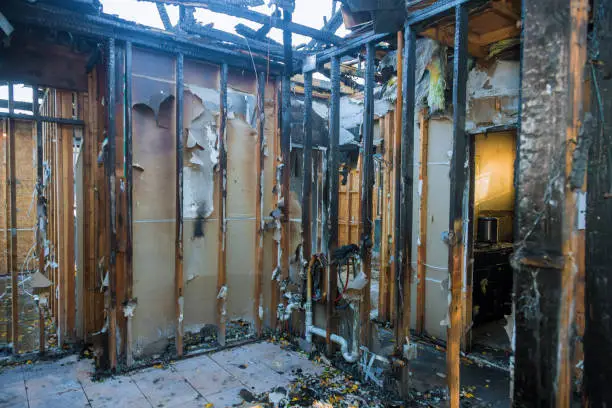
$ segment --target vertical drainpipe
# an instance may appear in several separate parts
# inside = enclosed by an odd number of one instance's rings
[[[450,172],[449,247],[448,267],[449,271],[451,299],[449,307],[447,338],[447,377],[451,408],[459,408],[460,374],[460,346],[462,327],[462,318],[461,307],[463,236],[463,200],[467,169],[465,165],[466,159],[467,136],[465,130],[467,67],[467,39],[468,17],[467,8],[463,5],[458,5],[455,11],[455,28],[453,79],[453,145]]]
[[[176,200],[175,204],[176,208],[175,235],[175,290],[176,312],[176,352],[178,357],[183,356],[183,331],[184,309],[183,286],[183,126],[183,73],[184,57],[182,53],[177,54],[176,69],[176,171]]]
[[[372,198],[374,182],[373,144],[374,122],[374,96],[375,50],[374,43],[369,42],[366,46],[366,57],[364,103],[364,111],[361,154],[362,154],[361,187],[360,242],[360,253],[362,268],[369,282],[365,286],[360,310],[361,344],[367,346],[370,339],[370,286],[373,239],[373,202]]]
[[[338,154],[340,123],[340,61],[338,55],[331,58],[331,94],[329,120],[329,142],[327,172],[328,177],[327,180],[329,192],[327,203],[328,205],[327,220],[327,252],[329,258],[338,245],[338,217],[339,205],[338,201],[339,183]],[[331,355],[333,351],[333,345],[331,341],[333,326],[334,303],[337,290],[337,266],[333,265],[329,262],[327,281],[326,328],[326,334],[327,354]]]

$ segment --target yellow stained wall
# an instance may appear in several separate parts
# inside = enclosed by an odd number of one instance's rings
[[[475,169],[475,182],[474,203],[475,221],[480,216],[495,216],[500,217],[500,240],[511,241],[512,237],[511,220],[514,204],[515,189],[514,184],[514,163],[516,156],[516,135],[514,131],[483,134],[475,135],[475,155],[474,159]]]

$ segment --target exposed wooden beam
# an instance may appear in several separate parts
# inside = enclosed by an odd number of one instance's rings
[[[115,215],[116,205],[115,187],[116,183],[115,167],[116,163],[116,130],[115,125],[116,79],[115,71],[116,67],[116,46],[114,38],[109,38],[107,46],[107,66],[106,72],[107,88],[106,98],[109,103],[106,107],[107,137],[108,143],[105,164],[107,196],[109,200],[107,206],[107,225],[106,238],[107,242],[108,276],[109,287],[107,288],[106,305],[109,322],[109,329],[107,334],[110,368],[114,371],[117,367],[117,346],[115,333],[116,325],[116,219]]]
[[[254,302],[255,308],[254,312],[256,331],[258,336],[262,336],[263,314],[263,296],[262,292],[263,278],[264,252],[264,223],[263,219],[264,201],[264,186],[265,162],[266,150],[265,121],[265,102],[266,72],[260,72],[257,81],[258,89],[257,98],[258,120],[257,124],[258,140],[255,161],[257,166],[256,173],[256,179],[257,188],[255,208],[256,219],[255,222],[255,286]]]
[[[157,10],[163,25],[166,30],[172,30],[173,28],[172,24],[171,23],[166,9],[164,4],[160,3],[156,3]]]
[[[610,83],[609,75],[612,64],[612,5],[607,0],[595,0],[593,4],[593,22],[592,41],[589,45],[589,55],[598,55],[598,61],[593,61],[590,67],[591,91],[591,112],[596,121],[596,125],[591,127],[583,140],[593,140],[588,159],[588,170],[586,236],[586,327],[584,343],[585,394],[588,406],[596,407],[605,405],[612,401],[612,365],[610,359],[612,355],[612,329],[609,318],[612,314],[612,279],[610,279],[610,265],[612,265],[612,252],[609,244],[612,240],[612,139],[612,87]]]
[[[587,40],[588,4],[587,0],[524,0],[523,5],[523,25],[520,134],[518,142],[517,199],[517,233],[514,259],[515,317],[515,362],[512,406],[533,405],[535,400],[539,406],[569,407],[572,397],[570,351],[573,347],[573,320],[576,265],[574,242],[576,211],[576,186],[572,176],[574,171],[580,172],[587,165],[586,150],[583,157],[578,158],[572,155],[576,147],[587,149],[582,142],[583,120],[582,112],[583,72],[587,59],[586,46]],[[604,356],[606,351],[598,346],[597,355]],[[599,370],[592,381],[602,378]],[[583,171],[579,183],[585,180]],[[596,401],[588,406],[599,406]],[[603,174],[601,166],[596,172]],[[587,374],[585,384],[590,381]]]
[[[340,110],[340,66],[339,57],[333,57],[331,61],[331,84],[332,84],[330,105],[329,122],[329,150],[327,153],[327,177],[328,191],[326,224],[327,226],[327,250],[328,258],[335,251],[338,246],[338,217],[339,205],[338,201],[339,185],[339,157]],[[333,314],[335,301],[337,290],[337,265],[331,262],[328,269],[326,287],[327,285],[326,312],[326,336],[327,354],[331,355],[333,351],[333,345],[330,337],[334,328]]]
[[[419,150],[419,237],[417,243],[417,291],[416,314],[416,331],[420,334],[424,333],[425,323],[426,297],[426,268],[427,240],[428,210],[428,165],[429,125],[428,108],[424,108],[419,113],[420,134],[419,141],[420,143]]]
[[[125,289],[125,298],[127,303],[124,305],[123,312],[126,319],[126,332],[125,345],[126,365],[130,368],[133,364],[133,358],[132,343],[133,339],[132,326],[132,320],[134,311],[133,288],[133,166],[133,137],[132,114],[132,46],[131,42],[126,42],[125,47],[125,69],[124,73],[125,83],[125,103],[124,107],[125,111],[125,164],[127,220],[126,221],[127,227],[125,269],[126,276]]]
[[[147,1],[153,1],[157,3],[172,4],[205,8],[215,12],[249,20],[261,24],[267,24],[273,27],[289,32],[306,36],[325,43],[338,44],[342,43],[342,38],[336,36],[332,33],[327,32],[290,21],[286,21],[276,16],[263,14],[248,8],[233,5],[219,1],[211,0],[144,0]]]
[[[17,249],[18,251],[17,228],[17,208],[16,204],[17,198],[16,186],[17,182],[16,171],[15,121],[8,119],[8,156],[6,178],[8,187],[7,192],[8,199],[10,203],[10,219],[7,230],[10,230],[10,251],[6,253],[10,260],[11,286],[11,341],[13,345],[13,353],[18,355],[20,342],[19,339],[19,302],[18,279],[19,270]],[[8,86],[9,114],[14,112],[14,84],[9,81]]]
[[[280,146],[282,166],[281,183],[281,188],[283,204],[281,210],[282,214],[281,219],[281,257],[280,261],[281,275],[281,282],[289,279],[289,269],[290,265],[289,258],[291,250],[291,218],[290,220],[291,206],[291,91],[290,79],[292,71],[292,37],[290,31],[283,31],[283,38],[285,70],[282,77],[281,94],[281,123]],[[291,22],[293,15],[289,12],[285,11],[283,17],[283,21],[287,22]],[[281,298],[283,306],[286,307],[287,300],[281,291]]]
[[[463,217],[464,213],[463,202],[464,189],[466,181],[466,170],[465,166],[467,139],[465,125],[468,65],[467,57],[468,11],[466,5],[458,5],[455,10],[455,29],[453,73],[453,145],[450,172],[449,247],[448,265],[450,280],[450,292],[451,296],[448,315],[449,321],[447,331],[447,377],[451,408],[460,408],[460,347],[462,328],[461,297],[463,269]]]
[[[218,335],[217,339],[220,345],[225,346],[226,320],[226,229],[227,224],[226,217],[227,184],[227,159],[226,140],[228,100],[227,95],[228,69],[227,64],[222,64],[220,76],[220,106],[218,142],[219,158],[217,185],[217,210],[219,215],[218,228],[217,291],[217,316]]]
[[[362,294],[362,301],[360,305],[360,344],[368,346],[370,342],[370,297],[372,250],[374,240],[372,220],[372,198],[374,182],[373,148],[374,128],[374,92],[375,52],[374,43],[370,42],[366,46],[366,60],[364,106],[362,149],[361,185],[360,222],[359,228],[362,269],[368,280]]]
[[[176,191],[175,196],[176,200],[175,205],[176,214],[175,227],[175,300],[176,322],[176,355],[180,357],[184,354],[183,339],[184,303],[183,284],[184,286],[183,273],[183,199],[183,149],[184,119],[183,103],[184,97],[183,93],[184,87],[183,79],[184,61],[184,57],[182,53],[178,53],[176,61],[176,137]]]

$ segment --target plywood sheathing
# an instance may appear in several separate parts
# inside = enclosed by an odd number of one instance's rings
[[[490,45],[502,40],[518,37],[521,31],[520,24],[520,1],[508,0],[493,0],[482,7],[471,12],[469,18],[468,41],[468,53],[476,58],[485,59],[488,55]],[[435,40],[449,47],[454,46],[455,32],[454,21],[453,17],[447,17],[424,30],[421,35]]]

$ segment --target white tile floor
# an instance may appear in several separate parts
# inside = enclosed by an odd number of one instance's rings
[[[286,387],[293,379],[295,370],[300,369],[305,373],[321,373],[324,369],[301,354],[283,349],[278,345],[266,342],[260,342],[203,356],[178,361],[165,368],[150,368],[96,382],[90,380],[93,369],[91,360],[78,360],[75,355],[53,362],[44,362],[4,369],[0,369],[0,408],[13,407],[77,408],[82,407],[102,408],[139,407],[179,407],[183,408],[202,407],[212,403],[215,408],[232,406],[242,401],[239,395],[240,390],[244,388],[256,393],[267,391],[279,386]]]

